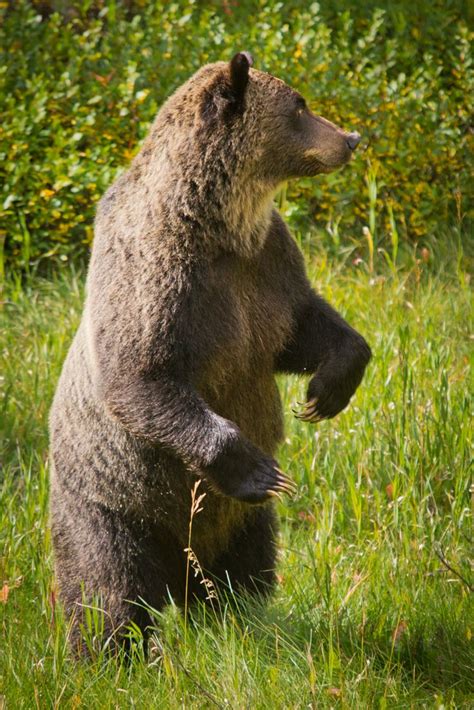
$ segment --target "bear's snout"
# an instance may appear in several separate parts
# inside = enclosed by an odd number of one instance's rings
[[[351,151],[354,151],[360,142],[361,138],[361,135],[357,132],[352,132],[346,135],[346,142]]]

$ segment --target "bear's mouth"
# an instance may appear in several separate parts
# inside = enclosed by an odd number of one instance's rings
[[[319,158],[313,158],[313,163],[317,170],[317,174],[327,174],[339,169],[343,167],[352,160],[352,153],[345,157],[341,160],[333,162],[334,163],[325,162]]]

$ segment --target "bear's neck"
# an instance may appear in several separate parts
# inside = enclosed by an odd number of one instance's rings
[[[223,196],[219,197],[219,190],[215,191],[215,201],[212,205],[212,209],[207,208],[216,226],[221,223],[215,233],[211,229],[207,236],[214,249],[234,252],[245,258],[251,258],[261,250],[266,240],[271,220],[273,192],[258,185],[250,183],[244,185],[236,179],[234,184],[230,184]],[[213,185],[209,185],[209,190],[212,194]]]
[[[178,159],[169,160],[169,152],[165,150],[141,163],[140,178],[144,181],[146,192],[150,201],[152,220],[159,227],[161,223],[168,233],[175,233],[177,238],[193,242],[198,251],[213,254],[233,252],[244,258],[252,258],[261,250],[266,239],[271,220],[272,202],[275,189],[245,175],[241,166],[229,155],[217,160],[211,156],[201,154],[198,159],[192,152],[178,154]],[[193,155],[191,159],[187,160],[187,155]]]

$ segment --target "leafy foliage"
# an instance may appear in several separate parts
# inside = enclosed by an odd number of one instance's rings
[[[463,18],[463,2],[428,2],[387,4],[387,9],[362,10],[360,4],[341,1],[324,5],[295,2],[201,2],[182,0],[175,2],[112,1],[44,2],[21,0],[2,4],[0,91],[3,118],[0,130],[0,203],[3,207],[0,242],[5,242],[5,259],[10,266],[23,269],[58,258],[65,260],[85,254],[92,239],[94,206],[117,172],[136,151],[162,101],[203,63],[230,57],[238,49],[252,50],[258,68],[274,73],[300,89],[315,111],[346,127],[363,133],[362,149],[349,169],[325,178],[295,182],[286,193],[287,215],[296,227],[317,227],[326,240],[347,243],[358,237],[372,214],[372,235],[377,245],[394,237],[415,240],[433,233],[445,234],[448,221],[459,226],[473,213],[468,201],[470,176],[474,85],[467,18]]]

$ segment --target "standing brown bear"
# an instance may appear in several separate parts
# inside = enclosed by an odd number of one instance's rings
[[[275,379],[276,372],[311,374],[303,419],[312,422],[334,416],[346,406],[361,380],[371,353],[366,341],[310,288],[301,254],[271,200],[283,180],[333,171],[349,161],[360,138],[311,113],[301,95],[273,76],[251,69],[251,56],[243,51],[231,60],[203,67],[164,104],[131,168],[117,179],[99,204],[83,317],[62,371],[50,417],[52,462],[51,520],[58,584],[68,614],[74,615],[73,644],[80,643],[80,602],[100,593],[106,613],[106,634],[117,632],[132,620],[144,629],[150,621],[139,599],[160,610],[170,597],[183,604],[191,488],[200,477],[207,493],[203,510],[194,520],[192,547],[208,577],[237,589],[266,592],[274,582],[276,521],[271,498],[292,487],[272,456],[282,436],[282,411]],[[199,585],[192,583],[190,593],[199,595]]]

